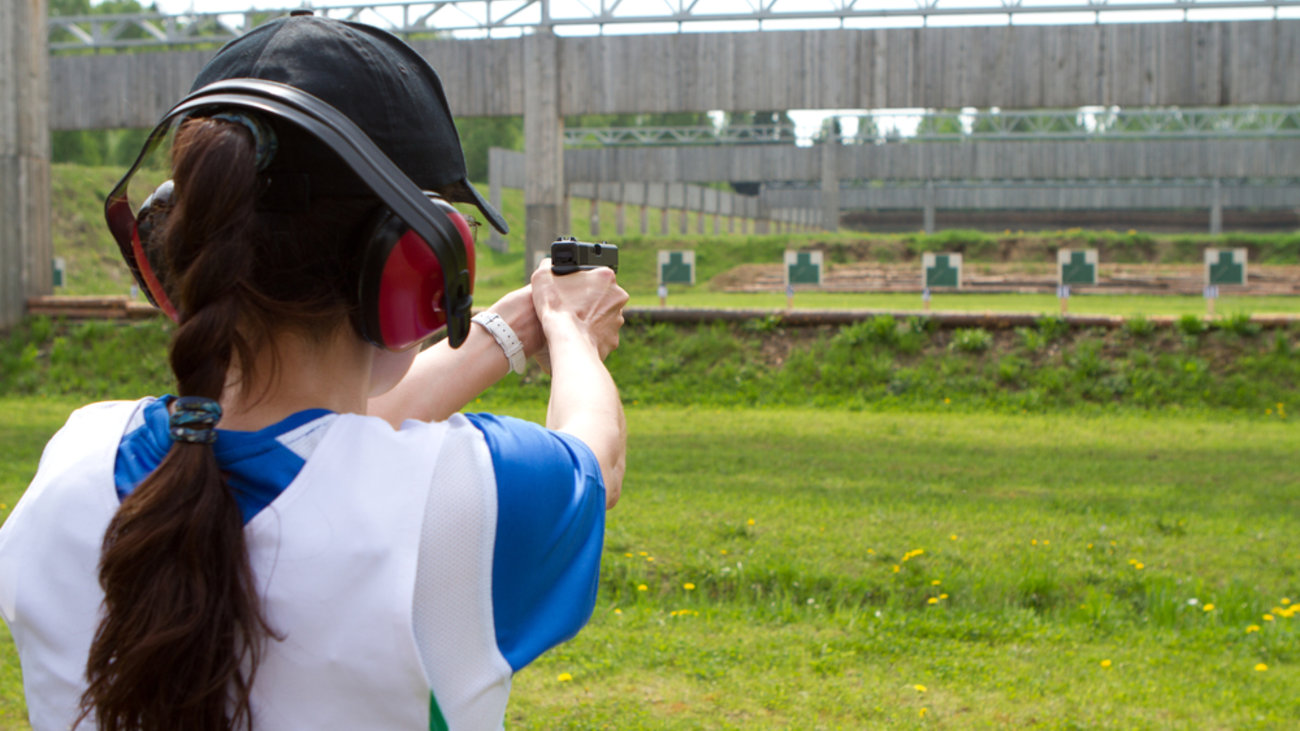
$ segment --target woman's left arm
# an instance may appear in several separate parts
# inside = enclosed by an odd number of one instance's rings
[[[418,354],[409,371],[396,386],[387,392],[369,399],[367,413],[383,418],[398,428],[404,420],[441,421],[450,417],[510,372],[510,363],[493,336],[481,325],[474,323],[461,347],[452,350],[445,339]],[[525,356],[530,357],[545,347],[545,337],[535,314],[530,285],[505,295],[488,309],[501,317],[523,343]]]

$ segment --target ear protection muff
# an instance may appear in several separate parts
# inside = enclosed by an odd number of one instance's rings
[[[468,334],[472,303],[474,244],[469,222],[446,201],[420,190],[348,117],[318,98],[288,85],[257,79],[234,79],[215,82],[189,95],[170,110],[150,135],[135,163],[109,195],[105,204],[106,221],[130,270],[151,301],[175,320],[178,316],[148,241],[169,206],[172,190],[165,182],[142,205],[138,214],[131,209],[129,182],[151,152],[164,140],[173,123],[187,116],[203,116],[206,111],[235,109],[294,124],[332,150],[384,204],[363,242],[357,295],[359,312],[356,323],[361,336],[376,345],[397,351],[413,346],[445,326],[450,345],[457,348]]]
[[[431,247],[399,217],[386,209],[378,214],[367,235],[362,254],[358,298],[361,306],[357,325],[361,335],[371,343],[394,350],[401,350],[422,341],[447,323],[447,314],[441,304],[444,300],[442,266]],[[474,239],[468,220],[446,201],[433,194],[427,194],[430,200],[455,226],[465,252],[471,284],[474,276]]]

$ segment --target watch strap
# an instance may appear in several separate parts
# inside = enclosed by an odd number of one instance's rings
[[[483,312],[474,316],[471,321],[484,327],[494,338],[505,354],[513,371],[518,374],[523,374],[526,361],[522,342],[507,323],[497,313]]]

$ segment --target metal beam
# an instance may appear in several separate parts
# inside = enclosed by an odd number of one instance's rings
[[[543,26],[565,35],[599,35],[614,27],[634,27],[633,32],[689,32],[729,26],[742,31],[780,30],[814,23],[817,27],[864,28],[906,25],[925,26],[935,17],[956,25],[969,18],[974,24],[987,24],[991,18],[1017,23],[1086,24],[1128,22],[1155,17],[1162,21],[1222,20],[1225,10],[1240,18],[1277,18],[1300,7],[1300,0],[1148,0],[1129,3],[1094,0],[918,0],[912,5],[891,6],[842,0],[818,8],[805,0],[758,0],[733,9],[702,6],[694,0],[678,0],[661,4],[585,3],[568,4],[560,15],[548,0],[417,0],[410,2],[379,2],[313,8],[319,15],[369,23],[406,36],[476,35],[480,36],[523,35]],[[105,49],[223,43],[271,17],[287,14],[294,6],[276,10],[165,14],[155,13],[57,17],[48,20],[48,37],[51,49]]]

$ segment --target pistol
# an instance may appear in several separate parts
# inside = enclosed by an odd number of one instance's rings
[[[618,268],[618,248],[605,242],[597,243],[584,242],[572,237],[562,237],[552,243],[550,252],[553,272],[558,275],[568,274],[581,270],[607,267],[617,272]]]

